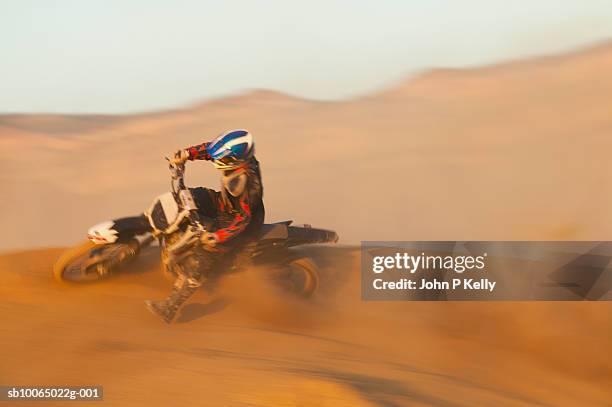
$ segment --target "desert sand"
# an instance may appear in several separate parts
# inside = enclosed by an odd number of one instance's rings
[[[307,250],[323,268],[321,292],[312,301],[302,302],[283,295],[264,283],[255,270],[225,279],[214,293],[200,292],[183,310],[176,324],[168,327],[146,312],[142,298],[161,298],[169,291],[169,283],[160,276],[154,249],[128,272],[100,284],[77,287],[56,285],[50,278],[50,265],[61,250],[50,249],[17,253],[0,257],[2,322],[0,380],[12,384],[48,384],[103,385],[105,405],[304,406],[600,406],[609,405],[612,374],[609,357],[611,316],[609,303],[425,303],[419,302],[373,303],[360,301],[357,252],[340,248],[312,248]]]
[[[10,384],[101,384],[109,405],[458,406],[611,405],[612,365],[608,352],[612,337],[612,309],[608,303],[367,303],[360,300],[357,252],[353,245],[362,240],[610,239],[612,196],[612,45],[605,44],[570,54],[464,70],[435,70],[367,98],[338,102],[314,102],[266,91],[257,91],[165,112],[118,116],[0,115],[0,178],[1,270],[0,382]],[[215,293],[199,292],[174,326],[166,327],[146,312],[142,300],[163,297],[170,288],[158,272],[157,255],[153,249],[127,272],[101,284],[77,287],[57,285],[51,278],[51,265],[65,246],[81,240],[91,223],[139,212],[169,186],[163,156],[232,127],[248,127],[256,137],[258,158],[262,161],[268,221],[289,219],[339,231],[342,246],[304,249],[322,266],[321,292],[309,303],[288,298],[265,284],[254,270],[225,279]],[[190,164],[189,184],[218,185],[217,175],[207,163]]]

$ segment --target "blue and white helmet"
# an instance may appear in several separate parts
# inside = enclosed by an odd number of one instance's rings
[[[233,130],[223,133],[213,140],[207,145],[206,150],[217,169],[224,170],[228,170],[235,169],[249,160],[254,154],[254,144],[252,135],[246,130]]]

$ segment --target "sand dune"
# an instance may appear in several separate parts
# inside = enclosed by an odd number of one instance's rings
[[[113,405],[382,406],[457,406],[480,405],[511,406],[544,405],[567,406],[606,405],[611,396],[612,372],[605,350],[609,346],[611,319],[610,306],[604,303],[520,303],[366,303],[360,302],[356,252],[347,249],[313,248],[307,250],[323,268],[321,293],[307,304],[284,296],[263,283],[256,270],[225,280],[214,294],[202,291],[183,311],[178,323],[168,328],[146,312],[142,299],[163,297],[169,288],[157,269],[157,253],[153,251],[123,275],[98,285],[60,287],[50,279],[52,262],[61,250],[28,251],[0,257],[3,330],[0,340],[0,379],[15,384],[103,384],[107,404]]]
[[[17,127],[14,118],[0,118],[0,157],[4,165],[0,177],[0,221],[8,231],[0,242],[0,250],[71,243],[80,239],[87,227],[97,221],[142,211],[154,196],[167,190],[167,173],[162,157],[184,146],[204,141],[226,128],[247,127],[255,134],[258,154],[263,167],[269,220],[290,218],[339,230],[344,244],[367,239],[607,239],[612,228],[611,202],[612,166],[609,152],[612,145],[612,75],[612,46],[607,44],[573,54],[465,70],[434,71],[370,97],[334,103],[312,102],[273,92],[259,91],[194,105],[182,110],[118,117],[97,126],[95,121],[83,128],[79,119],[62,118],[63,132],[35,131],[42,118],[22,116]],[[219,185],[214,169],[204,163],[189,166],[191,184]]]

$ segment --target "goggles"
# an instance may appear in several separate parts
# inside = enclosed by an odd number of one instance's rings
[[[227,156],[225,157],[221,157],[223,158],[213,160],[213,163],[217,169],[232,169],[238,167],[242,164],[242,161],[235,159],[237,158]]]

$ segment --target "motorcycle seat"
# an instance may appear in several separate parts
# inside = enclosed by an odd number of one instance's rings
[[[288,232],[287,225],[290,223],[280,222],[279,223],[269,224],[264,224],[261,231],[260,240],[266,240],[287,239],[288,237]]]

